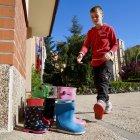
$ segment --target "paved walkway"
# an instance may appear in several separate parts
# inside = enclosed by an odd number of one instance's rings
[[[87,124],[86,128],[87,132],[85,134],[77,136],[73,135],[69,135],[61,133],[55,132],[49,132],[45,134],[39,134],[25,133],[21,131],[22,127],[17,130],[12,131],[14,132],[6,133],[0,133],[0,140],[140,140],[140,92],[134,93],[135,92],[131,93],[113,94],[110,94],[110,99],[112,102],[113,106],[113,110],[112,114],[106,115],[104,117],[102,121],[96,120],[94,117],[94,113],[92,109],[93,105],[96,101],[96,95],[78,95],[76,99],[76,116],[80,117],[86,120]]]

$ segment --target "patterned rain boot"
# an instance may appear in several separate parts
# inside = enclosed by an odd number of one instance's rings
[[[44,109],[44,107],[42,106],[28,106],[26,107],[25,108],[25,117],[24,126],[24,130],[22,131],[27,132],[31,132],[39,134],[48,132],[49,126],[49,122],[48,124],[44,122],[42,116],[42,112]]]

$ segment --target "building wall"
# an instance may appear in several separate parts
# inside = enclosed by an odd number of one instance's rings
[[[118,59],[120,63],[120,67],[123,67],[121,66],[125,65],[125,61],[124,56],[125,58],[124,49],[124,41],[120,39],[118,39],[118,43],[119,47],[118,52],[118,57],[119,55]]]
[[[41,3],[40,0],[25,0],[26,4],[27,13],[28,23],[29,27],[28,25],[27,38],[28,38],[26,42],[26,60],[28,64],[27,66],[26,64],[26,92],[27,98],[29,94],[30,96],[31,90],[31,76],[32,66],[33,64],[36,68],[37,61],[36,48],[37,40],[41,37],[47,36],[51,34],[51,31],[54,20],[54,18],[56,11],[58,3],[58,0],[41,0]],[[43,68],[40,74],[43,75]],[[42,76],[41,75],[41,80],[42,78]]]
[[[7,0],[3,1],[5,0],[0,0],[0,64],[13,64],[13,58],[15,50],[14,39],[14,27],[15,19],[14,21],[15,13],[15,7],[14,9],[15,1],[13,0],[9,1]]]
[[[119,79],[119,73],[118,60],[118,55],[117,50],[114,55],[114,59],[113,68],[113,80],[115,81]]]
[[[124,41],[122,39],[118,39],[118,48],[116,52],[115,53],[114,57],[113,72],[113,77],[115,81],[117,80],[121,80],[122,67],[125,65],[125,61],[124,57],[125,59],[124,45]]]
[[[6,129],[8,129],[8,113],[7,113],[9,109],[8,106],[8,102],[9,86],[9,67],[10,67],[9,65],[5,66],[6,65],[0,65],[0,111],[1,109],[0,116],[0,126],[3,126],[1,127],[0,127],[0,131],[2,131]]]
[[[46,57],[46,49],[43,47],[45,47],[44,44],[44,39],[41,37],[33,37],[26,40],[26,60],[28,64],[27,66],[26,64],[26,93],[27,97],[31,95],[31,90],[32,92],[31,85],[32,84],[31,81],[32,77],[31,76],[32,71],[32,67],[36,68],[38,71],[37,59],[38,53],[40,54],[39,57],[40,55],[41,65],[39,65],[40,69],[41,79],[42,81],[44,70],[45,65],[44,67],[44,65]],[[41,52],[39,53],[38,51],[37,53],[37,49],[39,46],[41,49],[40,48]]]
[[[14,57],[15,63],[13,64],[17,64],[14,66],[20,71],[21,75],[25,78],[26,72],[26,58],[25,60],[26,56],[26,40],[27,30],[25,21],[23,8],[22,4],[22,0],[15,0],[16,4],[15,2],[15,22],[14,26],[15,32],[14,36],[15,44],[15,53]]]
[[[25,94],[25,81],[24,79],[14,66],[6,65],[2,64],[4,65],[0,65],[0,111],[1,109],[0,116],[0,131],[9,131],[13,130],[13,128],[20,120],[21,115],[23,115],[23,107],[25,103],[24,104]]]
[[[40,0],[25,0],[0,0],[0,75],[0,111],[0,131],[9,131],[13,130],[14,124],[19,122],[19,115],[23,115],[23,108],[25,101],[25,88],[27,92],[31,90],[31,69],[30,65],[36,62],[35,56],[34,55],[36,50],[31,48],[30,44],[27,39],[28,46],[26,46],[27,32],[28,21],[27,22],[28,12],[30,13],[28,18],[29,22],[30,30],[28,37],[31,37],[31,35],[41,36],[45,36],[50,35],[55,12],[56,10],[56,6],[59,2],[56,0]],[[27,53],[28,49],[31,54]],[[27,17],[25,15],[27,11]],[[27,10],[29,6],[29,11]],[[26,84],[30,84],[29,86]]]
[[[26,93],[30,95],[31,91],[31,80],[32,66],[35,66],[36,64],[36,51],[35,47],[36,49],[35,44],[36,46],[35,41],[35,37],[31,38],[26,40],[26,63],[28,63],[28,65],[26,65]]]
[[[25,78],[25,72],[26,64],[25,59],[26,49],[25,45],[26,41],[26,36],[27,32],[23,9],[22,4],[22,0],[0,0],[0,64],[6,64],[13,65],[20,71],[21,75]]]
[[[26,30],[27,30],[25,21],[24,17],[24,13],[22,4],[22,0],[0,0],[0,95],[1,93],[0,100],[0,131],[11,131],[16,123],[18,123],[19,119],[18,116],[20,115],[19,112],[23,112],[21,108],[23,106],[25,98],[25,89],[26,67],[26,45]]]

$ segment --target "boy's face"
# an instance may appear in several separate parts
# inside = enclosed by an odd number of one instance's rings
[[[101,10],[97,9],[95,10],[97,11],[90,13],[92,21],[95,25],[99,25],[102,24],[103,14]]]

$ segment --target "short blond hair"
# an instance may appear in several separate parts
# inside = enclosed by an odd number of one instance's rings
[[[97,8],[98,9],[103,13],[102,7],[100,6],[95,6],[90,9],[90,13],[96,12]]]

